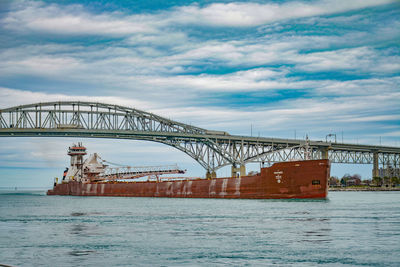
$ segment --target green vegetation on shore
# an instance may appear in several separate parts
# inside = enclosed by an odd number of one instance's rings
[[[400,178],[396,177],[374,177],[371,179],[362,180],[360,174],[349,175],[351,174],[345,174],[342,178],[334,177],[330,177],[329,182],[329,190],[332,191],[400,191]]]

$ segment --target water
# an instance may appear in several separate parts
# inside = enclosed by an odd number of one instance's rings
[[[45,196],[44,191],[12,192],[1,191],[0,196],[0,263],[15,266],[266,266],[270,265],[287,266],[400,266],[400,192],[330,192],[328,200],[303,201],[299,200],[249,200],[138,198]]]

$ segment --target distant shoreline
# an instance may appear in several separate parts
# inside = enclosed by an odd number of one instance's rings
[[[45,190],[46,191],[50,189],[50,187],[0,187],[0,191],[41,191]]]
[[[329,187],[329,191],[400,191],[400,187]]]

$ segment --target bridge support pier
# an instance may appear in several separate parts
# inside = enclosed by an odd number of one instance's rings
[[[206,177],[207,179],[216,178],[217,176],[215,171],[207,171],[206,173]]]
[[[232,177],[239,177],[237,176],[241,177],[246,175],[246,169],[245,164],[242,164],[238,167],[237,168],[234,164],[231,168]]]
[[[329,149],[327,148],[322,148],[320,149],[321,153],[322,159],[329,159],[329,155],[328,153]]]
[[[379,153],[375,152],[373,154],[373,164],[372,177],[379,177],[379,159],[378,154]]]

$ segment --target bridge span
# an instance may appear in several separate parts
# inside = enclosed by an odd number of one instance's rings
[[[379,167],[391,166],[395,168],[400,168],[400,147],[395,147],[351,144],[306,140],[287,139],[231,135],[227,132],[209,130],[182,123],[140,110],[111,104],[73,101],[61,101],[57,102],[37,103],[0,109],[0,137],[59,137],[104,138],[140,140],[157,142],[171,146],[184,152],[197,161],[200,165],[206,169],[208,177],[215,177],[217,169],[229,165],[232,169],[232,175],[246,175],[245,164],[251,162],[269,162],[288,161],[294,159],[329,159],[334,163],[373,164],[373,175],[378,176]]]

